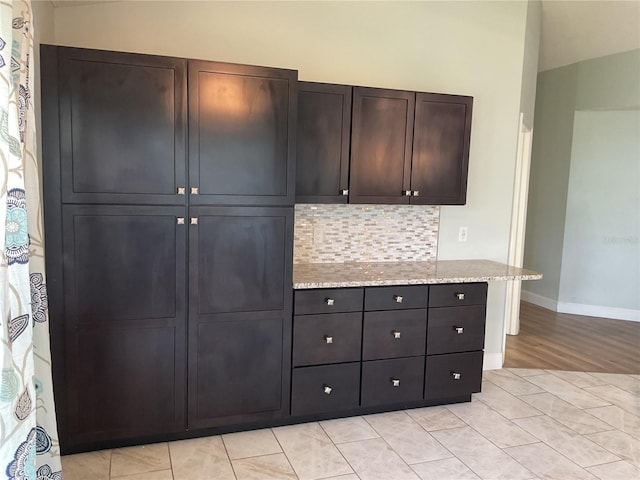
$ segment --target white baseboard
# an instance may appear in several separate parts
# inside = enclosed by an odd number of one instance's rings
[[[560,313],[564,313],[580,315],[613,319],[640,322],[640,310],[627,309],[615,307],[571,303],[565,302],[558,302],[557,307],[557,311]]]
[[[563,302],[557,301],[522,289],[521,294],[521,299],[523,300],[556,312],[587,316],[613,319],[640,322],[640,310],[628,309],[613,307]]]
[[[503,357],[502,353],[489,353],[485,352],[483,360],[483,370],[494,370],[502,368],[503,361]]]
[[[553,311],[557,311],[558,305],[557,300],[546,297],[527,291],[523,289],[521,292],[521,299],[523,300]]]

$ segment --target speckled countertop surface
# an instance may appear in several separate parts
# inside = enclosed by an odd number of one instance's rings
[[[377,262],[321,263],[293,264],[293,281],[294,289],[326,288],[412,284],[430,284],[520,280],[536,280],[542,278],[542,274],[532,271],[488,260],[449,260],[430,262]]]

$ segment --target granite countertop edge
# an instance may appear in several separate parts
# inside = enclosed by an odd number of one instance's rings
[[[332,288],[404,285],[462,283],[519,280],[536,280],[542,278],[541,273],[489,260],[441,260],[443,261],[391,262],[358,262],[336,263],[299,263],[293,265],[293,289]]]

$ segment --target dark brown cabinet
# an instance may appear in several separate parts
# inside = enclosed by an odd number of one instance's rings
[[[456,205],[466,204],[466,195],[473,97],[325,84],[302,83],[300,95],[298,150],[297,201],[316,203],[346,203],[346,199],[339,196],[334,192],[348,192],[348,203]],[[347,119],[343,100],[351,87],[353,92],[351,127],[351,137],[339,128]],[[339,168],[345,168],[344,152],[348,150],[350,140],[349,186],[346,186],[346,174],[339,175]],[[341,146],[343,155],[338,154]]]
[[[291,293],[292,251],[290,242],[293,232],[293,213],[290,207],[216,207],[190,207],[189,264],[189,428],[209,427],[276,418],[288,413],[290,357],[282,355],[284,345],[291,343]]]
[[[472,106],[473,97],[422,93],[416,93],[415,119],[413,139],[411,181],[411,204],[450,205],[463,205],[466,201],[466,197]]]
[[[294,292],[294,321],[291,405],[291,414],[295,416],[329,418],[336,415],[369,413],[384,410],[469,401],[473,393],[481,390],[487,283],[471,284],[407,285],[375,287],[298,290]]]
[[[55,356],[57,411],[66,420],[60,423],[66,451],[84,443],[178,432],[184,428],[186,349],[185,335],[186,289],[184,258],[186,254],[186,226],[176,220],[185,216],[185,207],[152,206],[65,205],[62,209],[63,222],[64,300],[54,297],[49,299],[55,306],[52,317],[52,342],[67,345],[64,358]],[[57,316],[58,302],[64,306],[64,318]]]
[[[295,181],[295,141],[297,93],[297,71],[211,62],[189,61],[189,166],[190,200],[192,204],[248,205],[293,205]]]
[[[42,55],[56,57],[57,79],[47,78],[48,82],[57,81],[59,107],[59,142],[61,166],[62,200],[69,203],[185,204],[185,196],[177,190],[186,186],[186,60],[163,57],[79,49],[42,46]]]
[[[409,203],[409,197],[404,195],[408,191],[411,172],[411,143],[413,132],[415,94],[411,92],[360,87],[353,87],[353,106],[349,195],[351,203]]]
[[[44,175],[46,246],[55,392],[63,453],[157,439],[194,430],[278,419],[289,415],[290,384],[294,176],[297,71],[60,47],[42,46]]]
[[[349,154],[351,121],[352,86],[306,82],[298,82],[298,119],[297,142],[296,183],[296,203],[347,203],[348,196]]]

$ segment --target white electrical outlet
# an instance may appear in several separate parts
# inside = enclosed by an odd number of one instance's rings
[[[466,226],[461,226],[459,229],[458,241],[461,242],[466,242],[468,237],[468,227]]]

